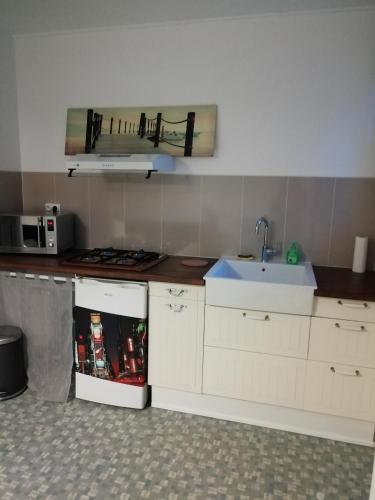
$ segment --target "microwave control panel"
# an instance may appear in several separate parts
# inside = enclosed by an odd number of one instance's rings
[[[55,235],[56,230],[55,223],[55,219],[53,218],[47,218],[46,222],[47,230],[47,246],[51,248],[55,247],[56,236]]]

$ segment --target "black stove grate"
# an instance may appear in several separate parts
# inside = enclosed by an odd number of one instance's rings
[[[80,265],[113,268],[125,268],[137,271],[138,270],[144,270],[154,266],[167,258],[167,255],[154,252],[149,252],[142,249],[136,250],[121,250],[110,247],[108,248],[96,248],[70,258],[62,263],[68,264],[73,262]]]

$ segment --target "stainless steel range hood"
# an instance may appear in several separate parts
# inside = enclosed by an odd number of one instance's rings
[[[148,177],[154,172],[166,172],[175,170],[175,158],[169,155],[161,154],[140,154],[118,155],[106,155],[84,154],[71,157],[66,161],[69,176],[93,173],[97,174],[114,173],[139,172],[146,172]]]

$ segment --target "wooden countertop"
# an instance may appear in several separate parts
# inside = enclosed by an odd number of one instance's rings
[[[318,288],[315,292],[315,296],[360,300],[375,301],[375,271],[367,271],[362,274],[352,272],[351,269],[329,267],[313,266],[315,277],[317,282]]]
[[[215,263],[217,259],[206,259],[210,263],[204,267],[187,267],[182,264],[183,259],[192,257],[171,256],[151,269],[141,272],[137,272],[121,269],[105,269],[84,267],[73,263],[63,266],[62,261],[69,257],[80,253],[80,251],[72,251],[56,256],[21,254],[0,254],[0,270],[21,271],[35,273],[77,275],[97,277],[112,279],[120,279],[140,281],[155,281],[177,283],[182,283],[201,286],[205,284],[203,277],[211,266]],[[350,269],[329,267],[313,266],[318,288],[315,292],[315,296],[362,300],[375,301],[375,271],[368,271],[363,274],[353,273]]]
[[[112,279],[120,279],[140,281],[154,281],[189,284],[194,285],[204,285],[203,277],[211,266],[216,262],[216,259],[205,259],[210,263],[204,267],[187,267],[181,263],[186,258],[190,259],[193,257],[174,256],[170,256],[165,260],[148,270],[141,272],[137,272],[121,269],[103,269],[80,266],[74,263],[62,264],[63,260],[76,254],[80,253],[80,251],[72,251],[56,256],[21,254],[0,254],[0,270],[21,271],[34,273],[76,275],[98,277]]]

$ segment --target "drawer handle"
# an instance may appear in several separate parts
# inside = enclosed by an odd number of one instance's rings
[[[348,372],[334,369],[336,368],[332,366],[331,365],[330,369],[332,373],[345,376],[358,377],[360,376],[360,371],[358,370],[353,371],[355,372]]]
[[[340,323],[336,322],[335,325],[335,327],[341,329],[345,331],[352,331],[361,332],[365,331],[365,327],[363,325],[357,326],[341,326]]]
[[[170,310],[176,313],[181,313],[185,307],[186,309],[187,307],[186,305],[178,304],[166,304],[167,308],[168,306]]]
[[[267,314],[262,316],[251,315],[244,312],[242,315],[244,319],[248,319],[262,321],[267,321],[271,318]]]
[[[184,293],[187,293],[187,290],[183,289],[169,288],[167,290],[170,295],[176,297],[180,297],[184,295]]]
[[[364,302],[364,303],[359,304],[347,302],[344,302],[340,300],[337,301],[337,302],[340,306],[347,307],[351,308],[364,309],[368,308],[368,304]]]

